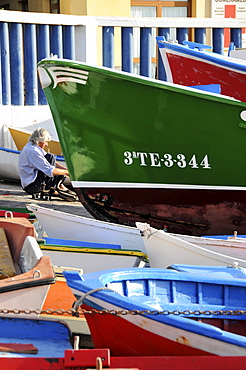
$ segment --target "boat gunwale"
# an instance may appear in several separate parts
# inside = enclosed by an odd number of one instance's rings
[[[82,283],[83,285],[85,281],[91,284],[91,289],[94,289],[96,282],[101,284],[106,285],[112,282],[133,280],[164,280],[173,279],[179,281],[204,282],[211,284],[221,284],[235,286],[239,286],[246,287],[246,282],[241,279],[237,278],[216,277],[212,276],[201,276],[197,274],[183,273],[182,274],[177,271],[169,269],[157,268],[144,268],[140,269],[132,268],[127,268],[123,269],[121,268],[119,269],[111,269],[107,270],[88,273],[83,276]],[[76,270],[74,273],[77,274]],[[162,277],[165,276],[165,279]]]
[[[215,64],[222,68],[229,68],[236,71],[237,73],[241,73],[246,74],[246,61],[232,57],[228,57],[214,52],[208,52],[200,50],[192,49],[181,44],[171,43],[167,41],[161,41],[161,40],[157,42],[159,49],[163,49],[167,50],[171,52],[179,53],[180,56],[187,55],[185,56],[196,57],[200,60],[204,60]]]
[[[62,245],[50,244],[41,244],[39,246],[41,250],[51,251],[58,252],[65,252],[84,253],[99,254],[108,255],[119,255],[133,257],[147,258],[147,255],[139,250],[120,249],[100,248],[87,247],[71,246]]]
[[[162,230],[157,229],[150,227],[151,233],[152,234],[148,237],[152,236],[156,237],[158,239],[162,240],[169,239],[169,240],[172,244],[174,239],[177,243],[179,248],[186,249],[193,252],[199,249],[199,253],[206,256],[211,254],[215,257],[213,258],[220,257],[220,260],[226,258],[226,260],[228,259],[227,263],[231,262],[232,264],[237,263],[244,263],[246,268],[246,259],[244,260],[239,258],[233,257],[229,255],[217,252],[214,251],[204,247],[192,243],[182,239],[175,235],[166,233]],[[144,233],[146,231],[139,228],[140,231]],[[148,239],[147,235],[142,237]],[[218,263],[219,265],[219,261],[218,259]],[[137,223],[140,224],[142,223]],[[240,266],[243,267],[245,266]]]
[[[48,69],[55,65],[60,65],[65,66],[69,68],[76,67],[81,70],[85,70],[89,72],[94,72],[94,73],[103,74],[120,80],[124,79],[126,81],[141,84],[147,85],[154,88],[166,90],[170,90],[175,93],[182,93],[185,95],[191,95],[195,98],[200,98],[214,101],[218,103],[237,105],[244,107],[246,107],[246,103],[240,101],[225,95],[221,95],[201,90],[193,89],[195,88],[180,85],[139,75],[135,75],[127,72],[119,71],[110,68],[97,66],[82,62],[76,61],[72,61],[68,59],[59,59],[45,58],[37,63],[38,68],[43,68],[46,72],[50,78],[53,84],[52,89],[57,87],[54,87],[54,79],[52,75]],[[43,88],[45,89],[50,88],[49,85]]]
[[[142,314],[140,311],[139,315],[143,318],[156,321],[163,324],[196,334],[212,338],[219,341],[223,338],[223,342],[233,344],[246,349],[246,337],[241,335],[228,332],[209,324],[189,319],[190,315],[186,316],[178,315],[172,315]],[[105,305],[100,304],[100,301],[106,302],[107,304],[112,306],[111,308],[107,307],[107,309],[118,310],[127,310],[132,311],[136,310],[141,311],[152,310],[148,305],[142,303],[136,302],[127,296],[123,296],[116,292],[103,290],[92,293],[91,298],[88,296],[84,299],[83,304],[98,310],[105,309]],[[113,272],[117,273],[120,271],[114,270],[108,270],[103,272],[98,272],[87,274],[82,276],[76,272],[68,272],[64,271],[64,275],[67,281],[68,286],[70,287],[76,296],[83,293],[87,293],[91,290],[105,286],[103,280],[108,276],[113,276]],[[198,275],[174,271],[173,275],[182,279],[188,280],[192,279],[209,280],[208,277],[199,277]],[[121,278],[126,279],[131,272],[134,276],[134,270],[130,269],[121,270],[122,270],[122,274]],[[80,276],[80,280],[69,282],[67,276]],[[245,315],[239,316],[235,315],[231,315],[227,318],[234,319],[240,317],[241,320],[245,319]],[[163,269],[150,269],[155,270],[154,274],[158,274],[163,273]],[[236,279],[237,280],[229,283],[232,285],[237,284],[236,281],[241,284],[246,285]],[[228,280],[221,278],[216,280],[220,282],[224,280],[228,284]],[[149,268],[148,271],[143,274],[148,276]],[[93,275],[99,277],[93,279]],[[88,278],[89,274],[91,277],[90,281]],[[218,318],[218,315],[212,316],[213,317]],[[125,315],[124,319],[128,319]],[[126,276],[126,270],[128,273]],[[211,316],[205,316],[210,318]],[[148,331],[148,325],[146,329]]]
[[[108,223],[107,221],[97,220],[93,218],[86,217],[59,211],[56,210],[52,208],[47,208],[40,206],[36,204],[27,204],[27,209],[32,212],[35,213],[39,214],[43,216],[47,216],[47,212],[49,217],[56,217],[55,214],[59,215],[59,218],[64,219],[70,222],[74,222],[75,218],[76,220],[80,220],[82,221],[77,223],[86,223],[88,228],[88,226],[93,227],[98,227],[98,225],[102,225],[99,227],[108,230],[118,232],[118,231],[126,233],[131,233],[137,236],[141,237],[140,233],[137,228],[130,226],[118,224]]]

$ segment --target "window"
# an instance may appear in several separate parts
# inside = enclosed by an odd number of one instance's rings
[[[133,37],[134,43],[133,52],[134,62],[133,69],[133,73],[138,74],[139,74],[140,66],[140,29],[138,28],[134,28],[133,33]],[[139,6],[132,6],[131,9],[131,16],[134,17],[156,17],[156,7],[154,6],[143,6],[145,7]],[[152,59],[152,77],[156,76],[155,75],[156,63],[156,41],[155,43],[156,30],[152,28],[152,43],[151,47],[152,53],[151,51]]]
[[[28,11],[28,1],[26,0],[21,0],[23,1],[19,1],[18,10],[23,11]]]
[[[60,0],[50,0],[50,13],[60,13]]]
[[[155,7],[156,9],[156,17],[163,17],[163,9],[168,7],[167,11],[168,13],[168,9],[173,9],[177,7],[180,8],[185,8],[183,9],[187,15],[185,16],[190,16],[191,14],[191,0],[177,0],[173,1],[167,0],[131,0],[131,6],[134,7],[134,6],[143,8],[144,7]],[[165,15],[168,16],[174,16],[172,15]]]
[[[10,10],[10,4],[8,3],[6,4],[4,4],[0,5],[0,9],[5,10]]]
[[[131,16],[134,17],[186,17],[190,16],[191,12],[191,0],[178,0],[174,1],[164,0],[131,0]],[[134,73],[139,74],[140,62],[139,64],[140,48],[140,36],[139,29],[135,29],[133,34],[134,38]],[[155,73],[157,60],[156,54],[156,44],[155,39],[156,33],[156,29],[152,29],[153,40],[151,48],[152,48],[152,77],[155,77]],[[176,39],[176,29],[170,29],[170,39]]]

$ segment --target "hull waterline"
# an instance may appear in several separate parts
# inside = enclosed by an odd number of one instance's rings
[[[246,206],[246,193],[243,191],[222,191],[192,190],[150,189],[114,189],[110,188],[100,189],[75,189],[81,202],[85,207],[96,219],[129,225],[130,226],[135,226],[135,222],[146,222],[157,228],[165,228],[168,232],[191,235],[198,235],[227,234],[236,231],[240,234],[244,233],[246,226],[246,220],[245,216]]]

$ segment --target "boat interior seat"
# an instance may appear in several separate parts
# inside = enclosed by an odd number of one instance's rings
[[[0,228],[0,279],[3,279],[11,277],[16,275],[16,271],[12,257],[9,246],[6,234],[4,228]]]

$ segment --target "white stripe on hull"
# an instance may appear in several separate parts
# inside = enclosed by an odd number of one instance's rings
[[[182,343],[182,338],[186,338],[186,343],[189,342],[190,343],[190,347],[216,355],[221,356],[246,356],[246,348],[241,347],[225,342],[191,332],[149,319],[147,316],[135,315],[130,315],[125,315],[120,317],[144,330],[153,334],[160,336],[176,343]],[[108,303],[103,301],[103,305],[101,300],[90,296],[90,300],[104,309],[113,310],[122,310],[122,308]],[[72,289],[73,293],[77,295],[77,296],[81,296],[81,292],[74,289]],[[187,318],[187,320],[191,320]]]
[[[240,191],[245,191],[246,187],[234,186],[223,186],[201,185],[179,184],[165,184],[147,183],[115,182],[110,182],[78,181],[72,181],[73,188],[149,188],[178,189],[184,189],[189,190],[187,189],[196,190],[217,190]]]

